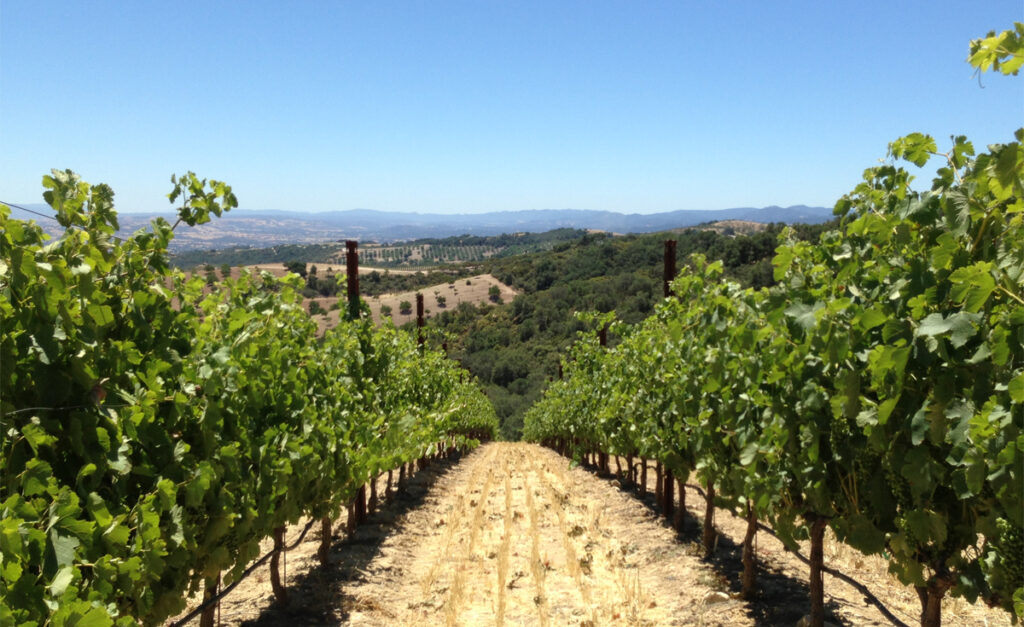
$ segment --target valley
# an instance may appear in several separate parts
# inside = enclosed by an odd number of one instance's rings
[[[373,319],[378,322],[389,312],[393,324],[403,327],[415,325],[415,293],[424,294],[428,341],[438,348],[446,342],[449,354],[479,379],[498,414],[504,438],[518,439],[524,411],[538,399],[547,381],[557,375],[557,364],[584,326],[576,317],[577,312],[614,312],[618,319],[633,324],[648,316],[662,296],[663,240],[677,240],[677,264],[684,265],[692,252],[722,260],[729,275],[755,288],[772,284],[771,260],[782,225],[757,225],[733,222],[645,235],[613,235],[606,233],[561,230],[538,234],[516,234],[482,238],[424,239],[407,243],[409,247],[440,246],[455,258],[463,246],[541,246],[541,250],[494,256],[477,262],[453,262],[426,268],[395,267],[386,269],[362,260],[380,249],[360,245],[360,291]],[[317,244],[200,254],[178,254],[175,264],[203,260],[204,264],[195,269],[214,283],[227,272],[236,277],[239,270],[227,260],[244,259],[247,267],[263,269],[282,277],[287,264],[305,278],[304,307],[312,312],[321,333],[337,325],[344,307],[344,289],[337,284],[346,267],[338,260],[343,244]],[[815,238],[824,225],[794,225],[794,236],[803,239]],[[497,299],[492,298],[491,288],[497,288]],[[402,302],[411,306],[403,312]]]

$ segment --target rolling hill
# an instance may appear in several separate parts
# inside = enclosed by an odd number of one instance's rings
[[[235,210],[208,224],[190,228],[179,228],[171,245],[172,250],[218,249],[241,246],[268,246],[350,239],[362,241],[391,242],[420,238],[462,235],[493,235],[526,231],[535,233],[564,228],[600,230],[618,233],[648,233],[725,220],[739,220],[766,223],[819,223],[832,219],[831,209],[799,205],[788,207],[739,208],[719,210],[683,210],[652,214],[627,214],[614,212],[570,209],[480,213],[476,214],[433,214],[386,212],[370,210],[312,212],[269,210]],[[129,233],[148,226],[151,219],[161,216],[173,223],[175,217],[169,212],[165,214],[123,213],[119,215],[121,230]],[[57,223],[14,208],[14,217],[37,220],[53,236],[63,231]],[[18,205],[44,215],[53,215],[52,209],[42,204]]]

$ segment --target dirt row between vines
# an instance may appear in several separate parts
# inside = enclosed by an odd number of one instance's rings
[[[652,499],[640,500],[608,478],[600,478],[546,449],[523,443],[494,443],[480,447],[457,462],[436,462],[410,479],[405,488],[350,537],[334,539],[331,567],[321,568],[315,554],[320,540],[314,531],[287,556],[285,581],[291,598],[287,607],[273,601],[267,568],[260,569],[220,603],[220,624],[261,626],[346,625],[795,625],[808,610],[805,566],[765,534],[759,534],[758,559],[762,561],[761,594],[750,604],[738,598],[739,554],[735,546],[742,539],[743,523],[720,511],[716,520],[723,533],[715,560],[700,560],[698,518],[703,501],[687,490],[688,528],[681,536],[653,512]],[[889,623],[852,588],[826,576],[826,601],[831,622],[846,625],[884,625]],[[1010,624],[1005,614],[953,600],[944,609],[945,625]],[[904,606],[909,591],[891,582],[873,591],[913,625],[914,606]],[[303,525],[296,525],[288,531],[288,543],[297,537]],[[847,559],[833,551],[828,557]]]

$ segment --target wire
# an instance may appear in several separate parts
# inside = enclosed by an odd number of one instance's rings
[[[245,570],[240,577],[225,588],[221,590],[214,596],[203,603],[184,617],[171,624],[170,627],[181,627],[226,596],[242,581],[252,574],[252,572],[272,557],[277,551],[271,550]],[[290,547],[285,544],[283,551],[284,553],[295,548],[303,539],[315,521],[312,517],[298,539]]]
[[[0,200],[0,204],[3,204],[9,207],[51,220],[59,224],[60,222],[56,216],[42,213],[16,204]],[[128,243],[127,239],[114,235],[109,237],[122,243]],[[73,225],[64,228],[74,228],[79,230],[86,231],[86,229],[79,225]]]
[[[240,577],[231,584],[219,592],[213,597],[196,608],[191,612],[181,619],[171,624],[171,627],[181,627],[193,619],[215,603],[219,602],[223,598],[235,588],[239,583],[245,579],[255,570],[262,565],[274,555],[276,551],[272,550],[257,561],[247,568]]]
[[[897,627],[909,627],[899,619],[863,584],[843,573],[826,565],[822,564],[822,571],[843,581],[865,596],[864,601],[876,607],[880,613]],[[757,522],[757,528],[777,539],[780,539],[774,530],[761,522]],[[797,551],[786,548],[786,551],[792,554],[805,564],[810,564],[810,560]],[[706,498],[706,493],[698,486],[686,483],[686,487],[695,491],[701,496]]]
[[[294,550],[302,541],[312,526],[316,519],[311,518],[297,540],[291,545],[285,545],[284,549],[286,552]]]
[[[888,620],[897,627],[908,627],[908,625],[895,616],[866,586],[847,575],[826,565],[822,564],[822,571],[845,582],[864,595],[864,601],[872,605]],[[778,539],[776,532],[765,524],[758,522],[757,528]],[[701,496],[706,498],[706,494],[701,487],[691,484],[685,484],[684,489],[689,488],[695,491]],[[805,564],[810,564],[809,560],[797,551],[790,551]],[[713,517],[717,512],[717,507],[713,512]]]
[[[50,219],[54,221],[59,222],[59,220],[55,217],[57,216],[45,214],[28,208],[1,200],[0,199],[0,204],[3,204],[9,207],[45,218]]]
[[[33,411],[59,411],[76,409],[91,408],[96,407],[101,409],[106,408],[120,408],[132,406],[130,404],[119,404],[115,405],[103,404],[99,405],[93,404],[87,405],[80,405],[49,407],[29,407],[16,410],[5,413],[2,417],[6,417],[22,413]]]

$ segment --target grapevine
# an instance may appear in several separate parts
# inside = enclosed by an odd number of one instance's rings
[[[497,422],[489,402],[461,369],[435,351],[421,351],[412,337],[354,317],[317,339],[315,324],[302,309],[297,277],[245,274],[204,293],[204,282],[170,270],[166,250],[176,228],[161,219],[129,238],[118,237],[112,190],[104,185],[89,186],[68,170],[44,177],[45,198],[67,231],[51,242],[36,224],[11,218],[9,208],[0,205],[0,311],[4,333],[0,343],[0,451],[0,598],[0,624],[105,625],[157,624],[182,609],[186,594],[210,587],[221,573],[229,585],[257,555],[259,541],[302,517],[335,516],[371,477],[433,452],[443,440],[462,447],[494,435]],[[173,179],[172,202],[181,202],[178,224],[200,224],[238,204],[229,186],[188,174]]]
[[[769,520],[785,543],[820,535],[822,523],[831,526],[840,540],[865,553],[887,555],[892,573],[921,593],[923,625],[938,624],[940,603],[946,592],[1003,606],[1019,619],[1024,613],[1024,589],[1020,584],[1018,543],[1024,523],[1024,185],[1023,128],[1008,142],[979,153],[965,137],[954,137],[946,154],[927,135],[911,134],[890,144],[888,162],[865,171],[863,181],[835,204],[840,225],[813,243],[797,241],[784,232],[773,261],[777,286],[755,293],[720,278],[720,269],[695,256],[671,286],[677,297],[660,304],[654,316],[633,328],[617,325],[623,341],[598,360],[571,369],[527,415],[524,434],[539,442],[585,434],[588,441],[616,452],[631,448],[669,465],[685,458],[720,503]],[[1015,32],[972,43],[972,63],[1014,75],[1022,57],[1018,24]],[[902,161],[921,167],[934,157],[944,161],[927,191],[916,191]],[[812,574],[812,623],[824,620],[819,589]]]

